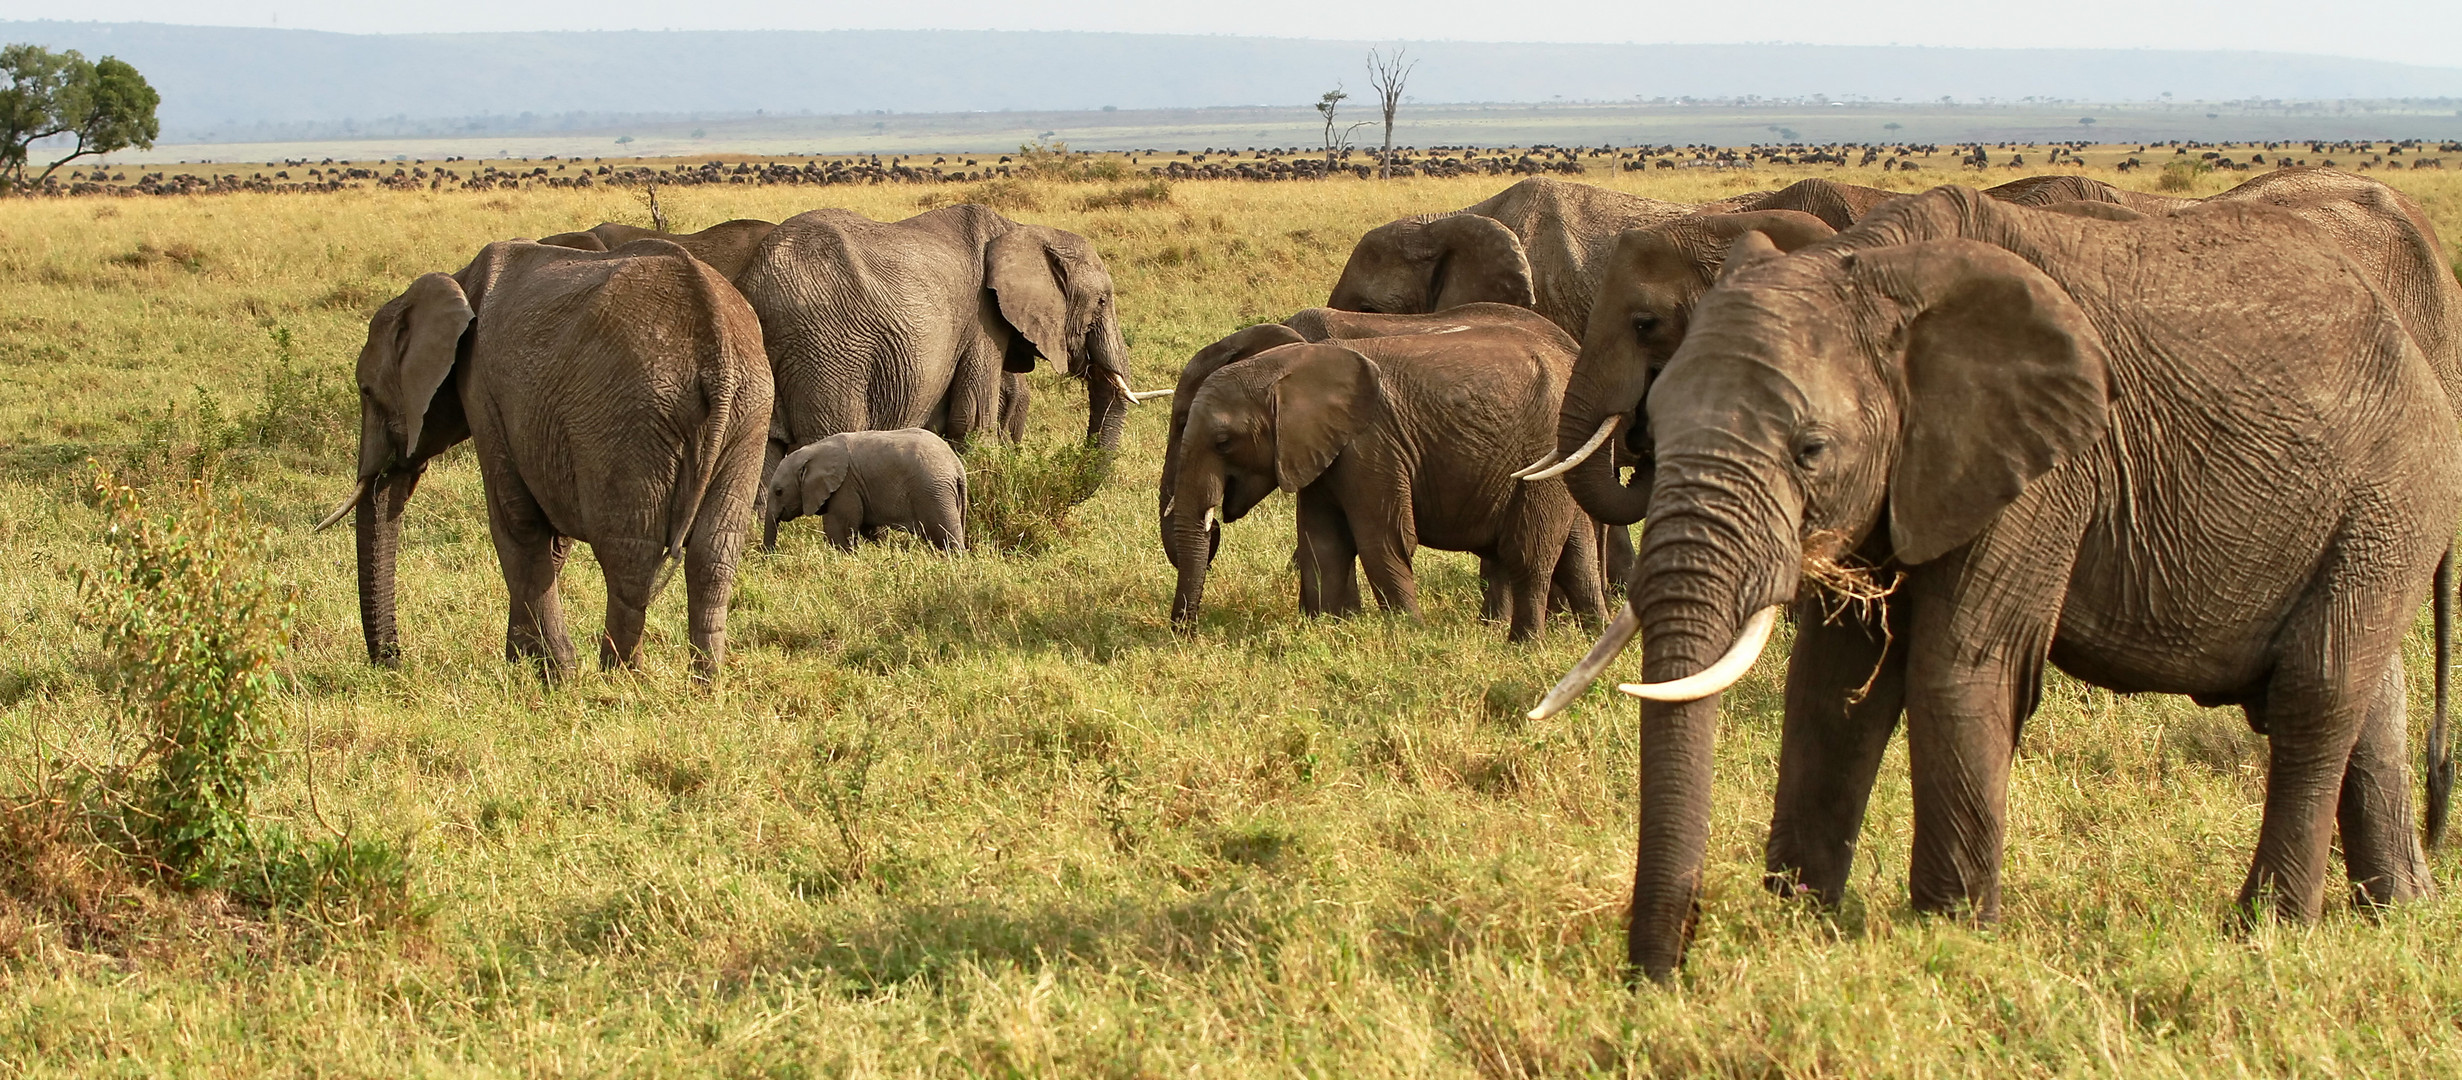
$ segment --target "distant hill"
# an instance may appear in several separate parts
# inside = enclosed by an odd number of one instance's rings
[[[352,131],[479,131],[491,125],[470,118],[595,118],[638,116],[1135,109],[1304,104],[1339,81],[1364,99],[1362,60],[1370,43],[1248,37],[973,31],[624,32],[356,35],[293,30],[0,20],[0,43],[25,41],[128,59],[161,91],[165,142],[347,137]],[[2462,98],[2462,70],[2297,54],[2136,50],[2016,50],[1778,45],[1567,45],[1430,41],[1408,45],[1420,62],[1409,93],[1418,102],[1549,102],[1831,97],[1877,101],[2186,101]]]

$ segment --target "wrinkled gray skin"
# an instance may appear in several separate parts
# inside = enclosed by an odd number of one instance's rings
[[[957,454],[937,435],[921,428],[840,433],[798,449],[782,459],[770,479],[764,532],[773,546],[778,523],[801,516],[822,516],[828,540],[842,549],[851,551],[858,539],[875,539],[884,528],[908,532],[952,553],[965,551],[966,472]]]
[[[1784,256],[1757,233],[1741,238],[1647,401],[1657,460],[1650,521],[1631,594],[1650,682],[1697,673],[1728,646],[1751,611],[1792,602],[1798,622],[1767,864],[1775,884],[1834,900],[1843,889],[1875,773],[1901,711],[1907,720],[1915,815],[1910,881],[1916,908],[1997,917],[2008,765],[2048,660],[2085,682],[2125,692],[2188,693],[2205,705],[2238,704],[2271,744],[2263,822],[2240,904],[2304,921],[2319,913],[2337,824],[2349,874],[2367,904],[2425,895],[2433,888],[2409,817],[2400,644],[2462,513],[2462,440],[2438,373],[2387,299],[2327,234],[2281,208],[2235,202],[2121,222],[2009,206],[1948,186],[1893,203],[1833,239]],[[1641,827],[1628,951],[1637,970],[1663,978],[1682,961],[1706,848],[1717,697],[1642,707]],[[1907,571],[1884,617],[1828,620],[1801,576],[1806,556],[1848,556]]]
[[[777,402],[768,458],[771,468],[788,449],[847,431],[926,427],[961,448],[976,432],[999,429],[1021,434],[1026,408],[1014,385],[1004,401],[1004,374],[1029,372],[1041,358],[1061,362],[1090,388],[1087,441],[1116,449],[1127,403],[1112,379],[1129,375],[1109,273],[1092,245],[1082,237],[1050,227],[1016,224],[984,206],[950,206],[885,224],[842,209],[815,210],[787,220],[768,235],[737,284],[760,317],[776,380]]]
[[[661,238],[677,243],[734,283],[752,267],[764,241],[777,225],[757,219],[734,219],[690,234],[671,234],[620,223],[603,223],[585,231],[569,232],[542,238],[537,242],[588,250],[607,250],[641,238]],[[1000,401],[997,425],[1010,442],[1022,439],[1029,416],[1030,394],[1023,371],[1003,369],[1000,378]]]
[[[1179,572],[1172,610],[1175,624],[1196,619],[1214,543],[1210,520],[1236,521],[1276,489],[1299,497],[1297,550],[1302,610],[1309,614],[1351,614],[1361,607],[1354,561],[1386,610],[1418,614],[1412,557],[1419,546],[1476,552],[1503,577],[1510,638],[1524,641],[1543,633],[1551,589],[1563,591],[1576,613],[1595,620],[1604,605],[1591,531],[1558,483],[1525,484],[1509,476],[1515,458],[1541,449],[1573,349],[1553,325],[1527,326],[1523,312],[1487,324],[1464,319],[1461,329],[1316,343],[1293,340],[1252,352],[1193,379],[1161,517],[1167,545]],[[1251,341],[1298,337],[1289,327],[1267,326],[1233,335]]]
[[[550,679],[569,671],[575,662],[555,584],[574,540],[590,543],[610,592],[600,658],[604,667],[636,663],[645,611],[671,558],[684,563],[695,673],[712,679],[724,663],[727,602],[757,486],[772,391],[756,316],[721,276],[674,244],[650,239],[599,254],[512,240],[490,245],[459,274],[426,274],[375,314],[356,367],[363,412],[356,521],[361,618],[371,662],[398,663],[395,567],[402,512],[428,461],[466,438],[474,443],[486,494],[489,524],[511,600],[506,641],[507,659],[539,659]]]
[[[585,231],[563,233],[541,238],[539,243],[592,251],[611,250],[636,240],[654,238],[673,242],[715,269],[731,282],[740,277],[749,266],[762,241],[776,228],[774,223],[757,219],[733,219],[690,234],[673,234],[620,223],[603,223]]]
[[[1646,514],[1651,487],[1650,442],[1641,407],[1651,380],[1682,342],[1693,301],[1715,281],[1727,246],[1746,231],[1761,231],[1782,251],[1791,251],[1853,224],[1898,193],[1813,178],[1738,203],[1738,211],[1688,216],[1620,234],[1598,264],[1599,289],[1583,339],[1583,352],[1567,390],[1558,429],[1556,456],[1571,456],[1610,415],[1623,418],[1607,452],[1596,453],[1563,477],[1576,499],[1597,521],[1618,526],[1639,522]],[[2131,201],[2168,210],[2191,202],[2121,190],[2083,177],[2056,175],[2024,178],[1984,192],[1997,200],[2054,208],[2063,213],[2112,218],[2136,216],[2123,205]],[[2057,197],[2092,200],[2051,203]]]

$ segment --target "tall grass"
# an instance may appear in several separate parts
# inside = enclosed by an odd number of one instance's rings
[[[1136,408],[1110,475],[1039,553],[949,560],[910,544],[837,552],[807,527],[740,567],[727,694],[691,690],[680,599],[654,609],[643,672],[582,675],[551,691],[501,659],[502,590],[469,453],[438,462],[410,508],[400,556],[404,667],[369,669],[357,639],[348,540],[305,530],[349,485],[350,412],[330,402],[306,413],[326,443],[231,448],[248,515],[271,526],[263,566],[298,591],[282,706],[316,722],[272,751],[253,803],[264,819],[409,838],[407,883],[434,911],[425,935],[342,937],[310,954],[209,919],[146,923],[122,938],[81,936],[71,916],[0,917],[0,1062],[17,1074],[1784,1076],[1867,1075],[2449,1075],[2462,1070],[2462,911],[2450,852],[2434,860],[2447,897],[2369,919],[2338,910],[2314,927],[2228,928],[2259,814],[2264,749],[2236,713],[2051,681],[2013,770],[2005,921],[1990,930],[1912,915],[1904,902],[1911,827],[1903,746],[1887,760],[1845,909],[1829,917],[1771,899],[1759,885],[1783,674],[1767,662],[1725,700],[1699,946],[1678,985],[1632,994],[1619,978],[1639,752],[1632,709],[1597,693],[1550,722],[1524,722],[1517,711],[1589,644],[1570,629],[1523,648],[1482,622],[1472,560],[1422,552],[1423,620],[1298,618],[1286,498],[1227,528],[1200,625],[1174,633],[1152,513],[1164,410]],[[0,669],[0,776],[107,751],[112,700],[98,640],[76,624],[70,568],[94,563],[104,512],[79,497],[87,457],[124,454],[202,385],[229,422],[262,411],[274,324],[291,330],[294,363],[344,387],[370,311],[420,271],[456,268],[487,239],[562,231],[638,211],[620,191],[213,198],[0,204]],[[1085,185],[1029,180],[1040,220],[1092,236],[1114,271],[1137,386],[1163,385],[1192,351],[1226,331],[1321,301],[1358,232],[1398,216],[1473,203],[1501,180],[1173,185],[1167,204],[1079,208]],[[794,213],[823,198],[884,219],[914,212],[914,190],[707,188],[661,191],[679,227]],[[1082,398],[1045,372],[1029,446],[1065,446],[1083,429]],[[1792,177],[1593,176],[1663,198],[1698,200]],[[2462,180],[2404,174],[2449,236],[2462,236]],[[585,548],[563,598],[580,633],[604,614]],[[114,261],[142,244],[189,246],[199,263]],[[2426,717],[2424,634],[2412,640],[2415,726]]]

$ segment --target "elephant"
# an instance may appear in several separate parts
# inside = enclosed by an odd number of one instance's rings
[[[1795,211],[1811,215],[1834,229],[1846,228],[1878,205],[1902,194],[1884,189],[1841,183],[1821,178],[1809,178],[1759,197],[1740,201],[1720,212],[1732,214],[1771,211]]]
[[[1544,632],[1550,593],[1561,590],[1574,612],[1596,620],[1605,608],[1591,529],[1560,485],[1521,485],[1508,474],[1513,454],[1542,446],[1574,348],[1563,332],[1520,311],[1452,311],[1453,324],[1427,332],[1309,342],[1288,326],[1251,327],[1202,352],[1182,381],[1184,407],[1159,518],[1179,577],[1171,608],[1174,624],[1186,626],[1197,618],[1214,543],[1213,520],[1236,521],[1278,488],[1298,496],[1300,603],[1305,614],[1350,614],[1361,609],[1354,559],[1384,609],[1418,614],[1412,556],[1419,545],[1477,553],[1503,583],[1502,600],[1511,640],[1529,640]]]
[[[1546,337],[1561,334],[1552,323],[1526,308],[1494,303],[1472,303],[1427,315],[1382,315],[1327,308],[1304,309],[1280,323],[1255,326],[1234,333],[1203,349],[1184,367],[1175,390],[1158,493],[1158,508],[1169,505],[1174,495],[1183,430],[1196,392],[1216,370],[1282,344],[1438,333],[1455,333],[1473,326],[1516,326]],[[1483,555],[1479,572],[1485,588],[1483,615],[1491,621],[1504,621],[1508,613],[1507,580],[1500,563]],[[1166,520],[1161,533],[1165,557],[1177,565],[1173,534]],[[1207,523],[1208,559],[1220,544],[1220,522]],[[1558,591],[1550,602],[1557,610],[1573,610],[1572,599]],[[1603,581],[1617,580],[1612,572]]]
[[[750,266],[754,254],[776,224],[760,219],[734,219],[689,234],[676,234],[608,221],[585,231],[568,232],[540,238],[537,242],[589,251],[612,250],[639,239],[654,238],[672,241],[717,270],[732,283]]]
[[[778,523],[799,516],[822,515],[828,540],[843,550],[852,550],[858,539],[875,539],[883,529],[901,529],[950,553],[965,551],[966,471],[957,454],[938,435],[919,427],[899,430],[841,432],[802,447],[785,456],[771,475],[764,519],[765,543],[774,547]]]
[[[1759,232],[1740,236],[1647,401],[1656,461],[1650,521],[1626,610],[1534,716],[1562,707],[1639,631],[1643,637],[1642,730],[1641,826],[1627,957],[1641,974],[1664,979],[1682,962],[1704,858],[1718,695],[1748,668],[1784,607],[1796,621],[1767,864],[1772,889],[1835,902],[1844,888],[1875,773],[1902,711],[1908,732],[1915,818],[1910,884],[1916,909],[1997,918],[2007,776],[2020,727],[2039,699],[2046,660],[2085,682],[2123,692],[2187,693],[2205,706],[2238,705],[2271,746],[2264,814],[2240,910],[2305,921],[2319,913],[2335,826],[2361,903],[2384,904],[2432,892],[2405,779],[2401,637],[2434,581],[2448,578],[2455,517],[2462,512],[2462,433],[2437,372],[2386,293],[2322,230],[2283,208],[2235,201],[2120,222],[2005,205],[1969,188],[1945,187],[1890,204],[1850,229],[1786,255]],[[1827,588],[1885,572],[1897,580],[1878,604],[1828,613]],[[2436,587],[2438,667],[2450,654],[2448,589]]]
[[[1597,285],[1597,263],[1620,232],[1707,210],[1719,210],[1769,193],[1753,193],[1706,207],[1661,201],[1590,185],[1534,176],[1516,183],[1493,197],[1453,213],[1408,217],[1368,231],[1354,248],[1325,306],[1332,308],[1386,314],[1425,314],[1472,302],[1504,303],[1533,308],[1570,334],[1582,334]]]
[[[1012,222],[987,207],[961,203],[885,224],[839,208],[797,214],[769,233],[736,283],[760,317],[776,381],[776,413],[765,461],[771,470],[786,451],[840,432],[925,427],[961,447],[977,432],[996,428],[1020,435],[1024,417],[1023,384],[1002,376],[1030,371],[1040,358],[1065,361],[1069,374],[1086,380],[1090,395],[1087,440],[1115,450],[1128,402],[1128,354],[1122,341],[1110,274],[1091,242],[1060,229]]]
[[[756,315],[716,271],[666,240],[642,240],[600,253],[513,240],[491,244],[457,274],[427,273],[375,313],[356,366],[362,413],[357,490],[318,526],[322,530],[355,510],[361,619],[370,661],[389,667],[399,662],[394,570],[403,510],[429,461],[467,438],[476,448],[494,541],[510,597],[506,658],[539,660],[552,680],[575,665],[555,582],[574,541],[588,542],[605,574],[609,597],[600,660],[607,667],[637,663],[646,609],[679,559],[684,565],[695,675],[714,680],[725,660],[727,606],[760,472],[773,394]]]

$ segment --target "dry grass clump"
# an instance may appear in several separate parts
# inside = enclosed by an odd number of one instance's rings
[[[1079,209],[1089,211],[1112,209],[1134,209],[1165,204],[1170,201],[1172,188],[1169,181],[1158,178],[1144,182],[1116,185],[1104,191],[1088,195],[1078,200]]]

